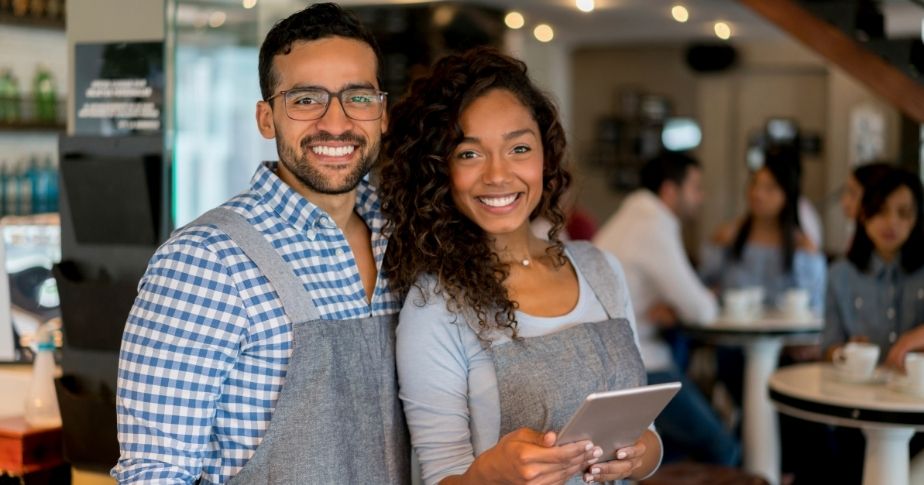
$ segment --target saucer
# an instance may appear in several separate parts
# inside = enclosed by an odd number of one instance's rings
[[[910,382],[906,376],[897,372],[891,372],[886,382],[886,387],[890,390],[902,394],[914,397],[924,398],[924,393],[914,392],[910,386]]]
[[[888,381],[886,373],[877,368],[869,375],[861,375],[854,373],[841,370],[836,367],[832,367],[832,374],[836,380],[844,383],[857,384],[867,384],[884,383]]]

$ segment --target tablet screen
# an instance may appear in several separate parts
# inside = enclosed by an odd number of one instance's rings
[[[680,382],[674,382],[613,391],[590,394],[560,432],[558,436],[557,444],[564,444],[588,439],[605,451],[600,461],[614,460],[615,450],[635,443],[644,431],[656,418],[681,387]]]

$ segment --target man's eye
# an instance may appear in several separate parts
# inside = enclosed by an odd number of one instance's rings
[[[302,94],[296,96],[292,98],[292,104],[299,105],[304,105],[323,104],[321,97],[315,94]]]

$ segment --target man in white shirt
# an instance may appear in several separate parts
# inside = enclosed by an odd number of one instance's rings
[[[681,235],[681,222],[695,217],[703,201],[702,172],[698,162],[685,154],[665,152],[645,164],[640,173],[642,188],[630,194],[615,215],[611,217],[593,239],[597,246],[616,255],[623,266],[636,316],[640,351],[651,384],[679,380],[684,382],[681,392],[657,419],[656,424],[665,442],[665,450],[673,449],[695,459],[718,464],[733,465],[738,461],[740,452],[738,443],[717,417],[704,397],[676,366],[669,347],[660,334],[660,329],[675,326],[678,321],[708,322],[716,318],[717,310],[716,298],[700,281],[685,252]]]

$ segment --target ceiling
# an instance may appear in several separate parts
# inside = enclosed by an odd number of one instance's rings
[[[464,3],[484,5],[504,10],[519,10],[526,19],[526,30],[540,23],[549,23],[555,30],[555,42],[578,46],[625,43],[660,42],[684,42],[698,40],[717,40],[713,32],[714,23],[721,20],[729,24],[732,31],[732,40],[751,39],[769,40],[782,38],[786,35],[735,0],[595,0],[596,7],[593,12],[583,13],[575,8],[575,0],[462,0],[423,2],[419,0],[338,0],[341,5],[418,4],[423,3]],[[924,9],[910,0],[884,0],[883,5],[889,36],[919,36],[924,18]],[[199,24],[204,24],[210,10],[227,9],[228,21],[253,22],[251,11],[241,9],[241,0],[179,0],[182,6],[180,16],[188,18],[194,14],[199,15]],[[258,10],[284,14],[304,7],[306,0],[258,0]],[[689,9],[690,19],[685,23],[678,23],[671,18],[671,8],[679,3]]]

